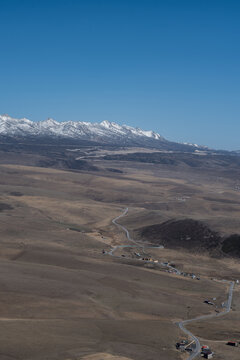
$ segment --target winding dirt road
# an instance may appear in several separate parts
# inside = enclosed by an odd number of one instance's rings
[[[213,313],[208,315],[204,315],[194,318],[177,322],[176,325],[187,335],[195,342],[195,348],[190,355],[187,360],[191,360],[195,358],[200,354],[201,350],[201,345],[199,339],[193,334],[185,328],[185,324],[186,325],[192,322],[210,319],[225,315],[230,312],[232,303],[233,292],[234,286],[234,282],[225,280],[218,280],[224,283],[228,283],[230,285],[229,288],[228,298],[225,305],[225,310],[219,313]],[[154,248],[148,246],[146,247],[142,244],[140,244],[133,239],[131,237],[128,230],[122,225],[116,222],[121,218],[127,215],[128,211],[127,207],[123,212],[123,213],[118,216],[112,220],[112,223],[120,229],[124,231],[128,240],[135,245],[118,245],[113,247],[108,253],[110,255],[116,257],[114,254],[115,251],[120,248],[131,247],[139,247],[143,249],[146,248]],[[179,270],[168,265],[165,266],[169,268],[174,269],[177,274],[181,274]],[[157,248],[165,248],[161,246]],[[160,263],[161,267],[164,264]]]

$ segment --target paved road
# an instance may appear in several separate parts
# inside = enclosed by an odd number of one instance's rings
[[[122,225],[118,224],[116,221],[122,217],[126,216],[128,212],[128,208],[126,208],[123,212],[123,213],[118,216],[114,219],[113,218],[112,223],[118,227],[119,228],[120,228],[126,233],[127,239],[135,244],[139,247],[143,247],[142,248],[145,246],[139,244],[133,239],[131,237],[128,230]],[[126,247],[124,246],[119,246],[122,247]],[[117,246],[116,248],[118,248]]]
[[[234,286],[234,282],[230,281],[222,280],[222,282],[228,283],[230,284],[228,297],[227,301],[225,305],[225,310],[219,313],[214,313],[207,315],[203,315],[195,318],[182,321],[177,323],[177,324],[182,331],[186,334],[191,337],[191,339],[195,341],[196,347],[192,354],[189,356],[188,360],[192,360],[198,356],[201,350],[201,346],[199,341],[197,337],[193,335],[190,331],[186,329],[184,325],[185,325],[192,322],[197,321],[205,320],[214,318],[225,315],[230,312],[232,303],[232,299]]]
[[[119,258],[121,258],[121,256],[118,256],[114,255],[114,252],[118,249],[128,248],[132,248],[136,247],[137,248],[141,248],[144,254],[144,249],[147,248],[155,248],[161,249],[165,247],[163,246],[146,246],[143,244],[141,244],[133,239],[131,237],[128,230],[122,225],[118,223],[116,221],[122,217],[126,216],[128,212],[128,208],[125,209],[124,209],[123,213],[118,216],[112,220],[112,223],[119,228],[124,231],[128,240],[134,244],[135,245],[119,245],[113,246],[113,248],[106,254]],[[169,267],[167,268],[174,269],[174,268],[170,266],[166,266]],[[151,261],[144,261],[147,262],[153,262]]]
[[[230,312],[232,303],[233,292],[234,286],[234,281],[221,280],[221,282],[230,284],[228,298],[225,304],[225,308],[222,312],[218,313],[213,313],[208,315],[204,315],[191,319],[181,321],[176,323],[182,331],[192,339],[196,344],[195,348],[188,358],[187,360],[191,360],[195,358],[200,354],[201,350],[201,345],[199,339],[193,334],[185,328],[185,324],[186,325],[192,322],[210,319],[225,315]],[[140,244],[131,238],[128,230],[124,226],[117,223],[117,220],[127,215],[128,211],[127,207],[123,212],[123,213],[118,216],[112,220],[112,223],[125,232],[128,240],[136,245],[119,245],[112,248],[108,254],[115,257],[114,253],[118,248],[133,247],[140,247],[144,250],[145,246],[142,244]],[[178,269],[174,268],[169,265],[165,265],[170,269],[174,270],[178,274],[182,273]],[[161,245],[160,248],[164,248]],[[164,265],[161,262],[160,265]],[[150,248],[149,246],[146,247]]]

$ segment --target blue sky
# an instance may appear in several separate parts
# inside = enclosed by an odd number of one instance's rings
[[[156,0],[110,0],[56,0],[0,0],[0,43],[1,47],[0,66],[1,91],[0,96],[0,113],[5,113],[17,117],[27,117],[36,121],[51,117],[61,121],[66,120],[97,121],[108,120],[157,131],[167,138],[174,141],[185,141],[208,145],[212,147],[230,149],[240,149],[240,20],[240,2],[236,0]]]

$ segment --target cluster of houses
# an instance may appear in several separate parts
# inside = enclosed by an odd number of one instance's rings
[[[178,350],[183,351],[192,352],[194,348],[194,347],[190,346],[195,342],[193,341],[189,343],[187,340],[181,340],[180,342],[176,343],[176,347]],[[207,345],[203,345],[201,348],[201,356],[206,359],[210,359],[213,358],[214,353],[212,351]]]
[[[209,347],[210,346],[204,345],[203,345],[201,349],[201,356],[204,358],[209,359],[213,358],[214,353],[213,353]]]
[[[164,265],[167,263],[164,263],[160,265],[166,266],[170,269],[166,270],[170,273],[174,273],[178,275],[180,275],[186,277],[191,277],[191,278],[196,280],[200,280],[200,277],[194,274],[195,273],[190,273],[182,272],[177,269],[171,265]]]
[[[157,264],[163,266],[164,268],[168,268],[166,270],[167,272],[179,275],[186,277],[190,277],[193,279],[200,280],[200,277],[196,275],[193,273],[182,272],[175,268],[175,264],[172,264],[168,262],[159,262],[159,260],[157,260],[148,255],[143,255],[138,252],[135,252],[132,254],[132,258],[135,258],[134,257],[142,261],[149,262],[147,263]],[[103,254],[109,253],[103,249],[102,251],[102,255]],[[122,254],[121,257],[128,257],[124,254]]]
[[[196,276],[194,273],[190,273],[182,272],[179,274],[185,277],[191,277],[193,279],[200,280],[200,277]]]
[[[145,257],[141,258],[141,260],[155,263],[158,263],[158,260],[156,260],[150,257]]]
[[[139,253],[138,252],[134,252],[134,255],[140,260],[154,263],[158,263],[158,260],[153,259],[152,257],[147,256],[143,256]]]
[[[175,264],[172,264],[168,262],[159,262],[159,261],[154,259],[151,257],[147,256],[143,256],[139,253],[138,252],[134,252],[134,256],[135,256],[140,260],[146,261],[148,262],[157,263],[162,266],[166,268],[168,273],[171,273],[184,276],[185,277],[190,277],[193,279],[200,280],[200,277],[196,275],[193,273],[182,272],[175,268]]]
[[[181,341],[176,343],[176,349],[177,349],[183,352],[183,351],[192,352],[194,348],[194,347],[190,346],[195,342],[193,341],[189,343],[188,340],[181,340]],[[201,357],[203,357],[205,359],[212,359],[214,355],[214,353],[210,348],[208,345],[203,345],[201,348]],[[226,344],[230,346],[238,347],[239,346],[239,342],[235,341],[228,341]]]
[[[192,350],[191,345],[192,345],[194,341],[193,340],[190,344],[187,340],[181,340],[181,341],[176,343],[176,349],[180,350],[181,351],[186,351],[191,352]]]
[[[160,261],[155,259],[148,255],[143,255],[138,252],[134,252],[132,255],[132,258],[135,258],[134,257],[142,261],[149,262],[147,263],[157,264],[164,267],[164,268],[168,268],[166,270],[167,272],[179,275],[186,277],[190,277],[193,279],[200,280],[200,277],[196,275],[193,273],[182,272],[175,268],[175,264],[172,264],[168,262],[160,262]],[[102,255],[103,254],[109,253],[107,251],[103,249],[102,251]],[[124,254],[122,254],[121,257],[128,257]]]

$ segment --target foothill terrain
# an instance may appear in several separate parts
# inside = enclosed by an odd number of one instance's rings
[[[201,344],[208,345],[213,351],[215,360],[240,359],[240,348],[226,345],[228,341],[240,342],[239,322],[240,318],[240,280],[239,243],[240,223],[239,156],[227,154],[169,153],[160,149],[102,145],[82,141],[61,143],[53,142],[11,141],[5,138],[0,145],[0,240],[0,320],[1,324],[0,351],[1,360],[19,359],[24,360],[101,360],[152,360],[158,358],[165,360],[188,359],[190,352],[177,349],[176,344],[183,340],[191,340],[177,324],[182,321],[210,314],[215,317],[189,323],[184,326],[198,338]],[[229,313],[218,317],[226,308],[230,285],[229,281],[234,281],[233,299]],[[117,224],[121,224],[129,233],[134,242],[129,241],[125,231]],[[127,207],[129,212],[119,217]],[[116,224],[112,222],[117,217]]]

